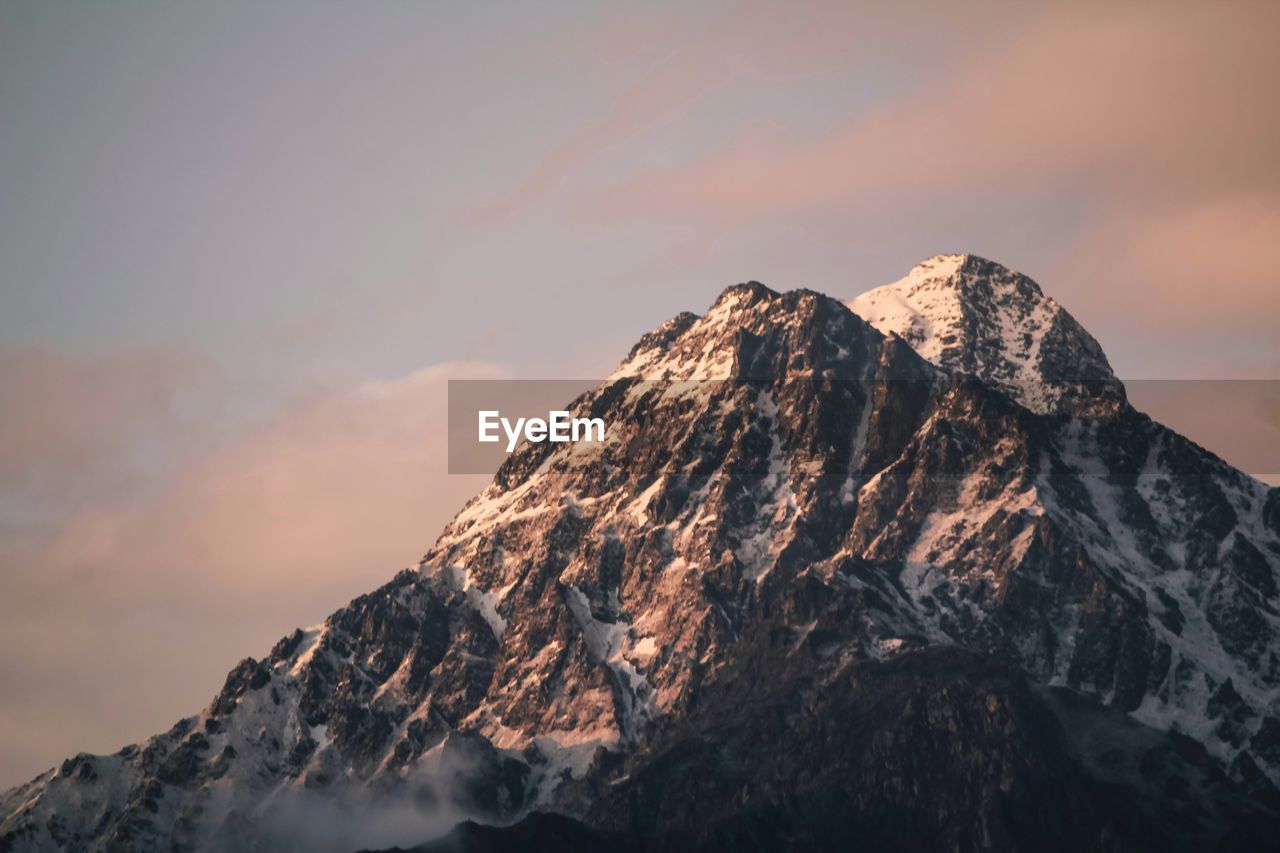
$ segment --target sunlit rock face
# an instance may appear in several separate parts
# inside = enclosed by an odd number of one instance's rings
[[[973,256],[941,256],[847,305],[811,291],[779,293],[755,282],[728,288],[703,317],[685,313],[642,338],[609,380],[568,407],[611,425],[603,444],[525,444],[444,530],[420,563],[312,628],[287,635],[265,658],[238,664],[206,711],[114,756],[78,756],[0,798],[0,849],[233,849],[259,843],[313,850],[340,839],[352,848],[382,840],[373,830],[403,817],[422,841],[464,819],[508,825],[533,812],[561,812],[572,825],[530,818],[503,832],[513,849],[552,830],[613,849],[625,844],[826,848],[856,836],[872,847],[1077,849],[1097,846],[1198,848],[1274,830],[1280,771],[1280,512],[1277,494],[1129,407],[1097,343],[1030,280]],[[354,813],[343,835],[321,816]]]

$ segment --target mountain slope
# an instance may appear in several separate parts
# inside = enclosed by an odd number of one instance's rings
[[[523,445],[442,533],[420,564],[311,629],[286,636],[263,661],[242,661],[208,709],[163,734],[111,757],[80,756],[0,797],[0,849],[240,849],[265,839],[313,850],[326,840],[305,835],[318,801],[376,817],[415,802],[421,839],[464,817],[505,824],[536,808],[567,812],[599,830],[658,839],[806,843],[874,830],[887,846],[1025,844],[1024,806],[1083,844],[1114,837],[1139,850],[1145,837],[1204,847],[1274,819],[1280,764],[1277,586],[1280,563],[1280,497],[1125,405],[1109,382],[1096,406],[1073,387],[1045,415],[1007,395],[1020,386],[954,375],[945,362],[986,363],[959,353],[931,364],[896,334],[886,336],[835,300],[805,290],[780,294],[753,282],[727,289],[704,317],[684,314],[641,339],[611,379],[572,405],[611,424],[604,445]],[[1168,839],[1170,804],[1180,804],[1195,825]],[[981,310],[1033,314],[1010,298]],[[1078,728],[1097,734],[1088,744],[1072,739]],[[1173,798],[1152,786],[1197,792]]]

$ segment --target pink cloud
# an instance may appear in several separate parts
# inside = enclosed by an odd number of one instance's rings
[[[1064,260],[1065,270],[1080,285],[1079,292],[1094,308],[1119,313],[1135,326],[1183,334],[1213,328],[1231,328],[1238,333],[1273,332],[1280,317],[1280,195],[1253,193],[1205,200],[1181,205],[1166,205],[1148,212],[1119,208],[1098,219]],[[1273,354],[1270,369],[1280,367]]]
[[[1275,111],[1258,108],[1264,82],[1275,78],[1280,64],[1257,17],[1224,7],[1170,6],[1157,15],[1138,7],[1064,7],[1038,20],[1001,49],[970,55],[909,97],[853,117],[827,135],[814,139],[795,138],[771,124],[743,129],[715,154],[662,171],[638,174],[587,199],[584,210],[590,218],[658,217],[713,222],[780,216],[822,206],[914,203],[926,198],[951,200],[973,188],[1012,188],[1029,182],[1071,179],[1186,190],[1237,178],[1248,163],[1267,172],[1252,177],[1275,184],[1272,152],[1280,127]]]
[[[133,352],[96,360],[77,359],[49,350],[0,350],[0,457],[0,492],[21,493],[32,501],[61,499],[92,474],[103,476],[144,437],[174,427],[181,416],[177,412],[178,395],[202,371],[193,359],[171,351]]]
[[[585,123],[546,153],[531,176],[506,196],[471,209],[472,220],[487,223],[505,220],[558,188],[566,178],[595,157],[692,108],[701,98],[736,81],[765,80],[818,74],[848,65],[862,54],[880,50],[886,38],[911,38],[922,47],[944,49],[942,34],[949,22],[960,15],[960,10],[946,4],[918,4],[911,10],[896,4],[853,4],[819,0],[784,5],[756,0],[738,0],[708,22],[686,25],[684,32],[668,20],[660,30],[669,43],[666,51],[633,83],[622,91],[602,117]],[[654,31],[631,32],[628,24],[615,21],[583,36],[591,47],[587,55],[637,55],[637,45],[652,46]]]
[[[488,479],[446,474],[446,379],[493,376],[496,369],[482,364],[443,365],[395,381],[355,384],[312,395],[211,453],[199,451],[146,487],[102,495],[71,510],[58,524],[8,530],[0,538],[0,644],[25,651],[0,665],[8,689],[0,703],[0,718],[14,737],[0,740],[1,785],[17,781],[78,750],[112,750],[203,706],[227,669],[243,654],[259,655],[294,625],[316,622],[347,599],[379,585],[423,554],[443,525]],[[25,726],[50,704],[64,710],[57,726]],[[76,420],[73,397],[57,411]],[[85,399],[90,414],[99,403]]]

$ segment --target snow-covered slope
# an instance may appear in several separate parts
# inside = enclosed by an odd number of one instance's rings
[[[1166,813],[1197,816],[1169,845],[1213,844],[1243,816],[1264,810],[1280,771],[1280,496],[1112,398],[1106,406],[1009,395],[1027,360],[1044,367],[1046,343],[1065,322],[1038,293],[966,258],[947,275],[989,282],[982,341],[1012,342],[1009,355],[967,354],[933,321],[916,341],[931,361],[824,295],[748,284],[728,288],[704,316],[682,315],[641,339],[612,378],[571,405],[611,424],[604,444],[523,446],[446,528],[418,566],[333,614],[322,626],[288,635],[261,661],[243,660],[205,711],[115,756],[79,756],[0,797],[0,850],[239,849],[262,841],[318,849],[296,833],[319,800],[373,816],[423,802],[435,821],[465,816],[505,823],[537,807],[568,812],[612,831],[701,835],[730,820],[790,836],[828,820],[834,834],[921,826],[916,847],[1041,846],[1021,832],[1052,830],[1065,848],[1121,838],[1165,838]],[[1123,744],[1096,737],[1097,761],[1074,754],[1061,732],[1087,718],[1091,731],[1123,733]],[[1122,764],[1158,784],[1165,793],[1101,785]],[[1018,316],[1044,333],[1037,339],[991,337]],[[1044,698],[1048,689],[1069,691],[1070,701]],[[1027,829],[1025,815],[1057,815]],[[1066,706],[1089,709],[1058,724]]]
[[[1100,402],[1123,400],[1123,391],[1097,341],[1062,307],[1029,278],[990,261],[968,254],[936,255],[913,268],[902,280],[869,291],[845,303],[850,309],[884,333],[896,333],[933,364],[996,383],[1036,412],[1071,411]]]

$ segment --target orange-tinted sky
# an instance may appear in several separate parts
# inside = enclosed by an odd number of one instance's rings
[[[313,2],[184,4],[11,1],[0,4],[0,644],[0,786],[20,781],[78,750],[111,751],[203,706],[231,665],[413,563],[480,480],[444,475],[443,379],[455,376],[604,376],[639,335],[681,310],[703,310],[724,286],[747,278],[852,297],[937,252],[972,251],[1031,274],[1095,333],[1123,378],[1277,378],[1280,374],[1280,116],[1271,89],[1280,75],[1276,3],[487,3]]]

